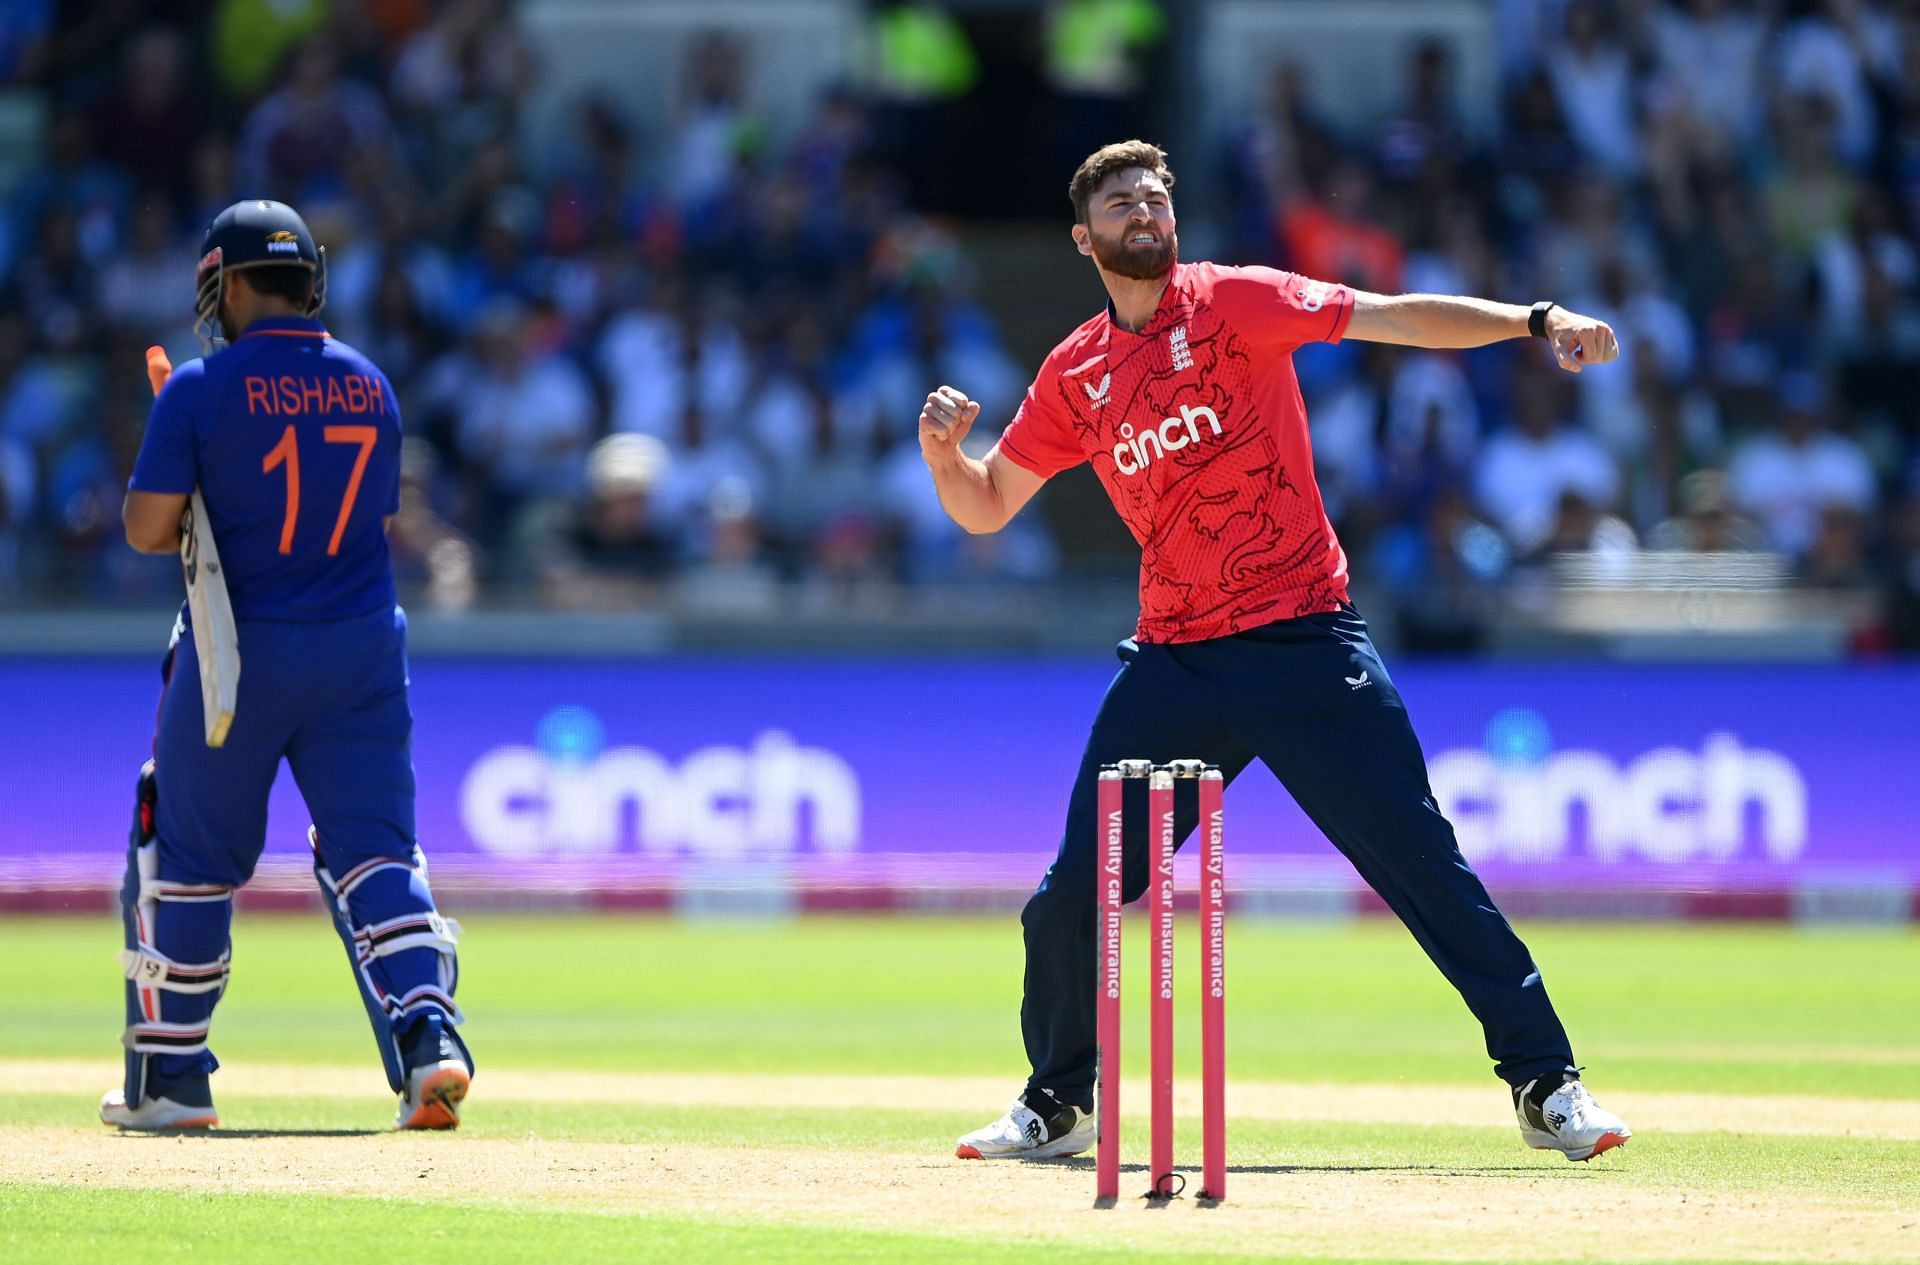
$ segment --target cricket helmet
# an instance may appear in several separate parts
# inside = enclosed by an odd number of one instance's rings
[[[325,249],[316,245],[311,231],[298,213],[283,203],[267,200],[251,200],[235,203],[216,216],[206,231],[196,272],[196,332],[208,344],[221,338],[219,315],[225,273],[241,269],[298,266],[310,270],[314,287],[304,315],[317,315],[324,305],[326,281]]]

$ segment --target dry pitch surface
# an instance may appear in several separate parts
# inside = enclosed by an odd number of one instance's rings
[[[1634,1143],[1587,1166],[1522,1148],[1469,1016],[1398,926],[1304,927],[1246,921],[1230,927],[1229,1086],[1233,1165],[1228,1203],[1093,1207],[1090,1161],[1000,1165],[953,1159],[953,1137],[999,1111],[1018,1084],[1019,929],[1010,919],[820,920],[748,925],[491,917],[468,919],[461,994],[481,1068],[460,1134],[399,1137],[337,944],[319,919],[240,919],[233,985],[217,1020],[222,1132],[188,1137],[117,1136],[93,1121],[93,1103],[118,1077],[118,935],[111,922],[0,920],[0,1197],[0,1264],[359,1262],[403,1254],[443,1265],[711,1260],[945,1262],[1194,1262],[1224,1255],[1317,1261],[1920,1261],[1920,1090],[1910,1080],[1920,1036],[1920,937],[1909,932],[1806,936],[1774,928],[1537,927],[1527,931],[1600,1097],[1638,1130]],[[1128,1085],[1129,1189],[1145,1188],[1144,1087]],[[1179,1154],[1198,1157],[1196,1087],[1183,1083]],[[1144,1072],[1144,1007],[1134,1006],[1128,1073]]]
[[[1117,1209],[1094,1208],[1087,1161],[1002,1165],[957,1161],[936,1138],[924,1151],[548,1139],[247,1130],[245,1119],[293,1085],[303,1097],[366,1098],[366,1068],[285,1065],[227,1069],[220,1079],[228,1131],[173,1137],[118,1135],[104,1129],[16,1126],[0,1129],[0,1184],[138,1188],[195,1193],[264,1193],[410,1199],[597,1212],[695,1216],[790,1225],[1026,1241],[1190,1252],[1201,1234],[1210,1252],[1361,1259],[1704,1260],[1920,1260],[1920,1209],[1894,1201],[1727,1189],[1710,1182],[1628,1182],[1636,1147],[1584,1167],[1515,1149],[1509,1163],[1238,1166],[1227,1205],[1123,1199]],[[598,1103],[610,1108],[835,1109],[864,1094],[939,1110],[975,1108],[1004,1085],[972,1078],[722,1075],[500,1074],[478,1079],[469,1111],[483,1117],[489,1103]],[[1708,1132],[1920,1140],[1920,1103],[1788,1096],[1637,1094],[1611,1096],[1643,1135],[1642,1152],[1681,1134]],[[1383,1089],[1259,1082],[1232,1087],[1236,1122],[1394,1124],[1416,1109],[1422,1124],[1507,1129],[1495,1091]],[[111,1082],[117,1069],[107,1062],[0,1061],[0,1079],[26,1092],[77,1096]],[[1182,1082],[1179,1110],[1193,1116],[1198,1086]]]

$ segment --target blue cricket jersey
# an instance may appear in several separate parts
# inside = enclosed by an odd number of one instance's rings
[[[399,508],[401,423],[395,392],[383,373],[362,354],[328,335],[317,320],[287,317],[256,321],[233,343],[212,356],[180,364],[156,400],[129,485],[135,490],[159,493],[202,491],[236,618],[307,622],[355,617],[395,605],[396,596],[383,520]]]

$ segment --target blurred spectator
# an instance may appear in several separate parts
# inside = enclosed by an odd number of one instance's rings
[[[1057,572],[1058,554],[1049,532],[1034,511],[1023,512],[998,533],[976,535],[965,533],[943,510],[926,474],[918,443],[911,439],[898,445],[888,457],[880,473],[883,501],[896,523],[902,541],[902,561],[907,578],[917,582],[973,583],[1044,580]],[[962,445],[971,456],[983,457],[998,437],[976,426]]]
[[[1791,374],[1781,382],[1777,431],[1753,439],[1737,451],[1730,470],[1734,502],[1760,522],[1773,549],[1797,557],[1805,554],[1813,547],[1823,512],[1834,507],[1864,514],[1873,508],[1877,493],[1872,468],[1858,444],[1828,428],[1826,393],[1817,380],[1806,374]]]
[[[1658,74],[1658,91],[1671,107],[1661,112],[1661,127],[1679,127],[1693,134],[1689,139],[1695,146],[1718,152],[1736,151],[1751,137],[1761,113],[1758,86],[1767,32],[1763,19],[1736,0],[1681,0],[1679,4],[1655,6],[1652,16],[1652,34]]]
[[[1778,111],[1779,145],[1783,160],[1772,176],[1765,189],[1767,217],[1774,245],[1791,266],[1809,262],[1821,241],[1846,228],[1859,192],[1854,177],[1838,162],[1829,138],[1825,118],[1831,107],[1825,99],[1811,95],[1785,99]]]
[[[690,408],[715,417],[736,416],[743,402],[750,368],[746,349],[721,294],[711,291],[693,296],[680,278],[658,278],[649,306],[626,311],[609,322],[598,346],[599,365],[613,388],[611,429],[654,436],[674,448],[683,442],[681,431]]]
[[[1264,110],[1229,137],[1225,160],[1225,180],[1235,257],[1250,262],[1278,262],[1282,208],[1311,176],[1322,177],[1337,146],[1330,128],[1315,111],[1308,91],[1306,70],[1294,61],[1277,63],[1268,83]]]
[[[1474,485],[1478,499],[1519,553],[1530,553],[1542,547],[1554,530],[1563,495],[1573,492],[1595,507],[1612,507],[1620,490],[1619,471],[1602,446],[1588,433],[1563,421],[1564,398],[1559,384],[1544,376],[1545,370],[1527,371],[1516,385],[1514,426],[1489,440],[1476,468]]]
[[[188,52],[185,40],[175,31],[157,27],[141,31],[129,42],[122,59],[122,77],[115,89],[94,106],[91,117],[93,150],[101,159],[118,165],[140,188],[160,191],[179,208],[190,193],[191,171],[183,156],[191,154],[206,124],[202,108],[187,86]]]
[[[20,311],[0,311],[0,439],[16,444],[25,467],[17,466],[11,478],[32,479],[34,453],[47,449],[67,426],[75,395],[68,378],[51,359],[35,354],[30,327]],[[35,503],[31,496],[16,495],[11,502],[17,520],[29,518]]]
[[[411,591],[423,591],[429,604],[441,609],[463,609],[471,605],[477,595],[478,561],[476,544],[439,512],[441,461],[433,447],[421,438],[409,437],[402,442],[400,508],[392,521],[388,533],[396,580]]]
[[[1620,24],[1603,0],[1571,0],[1565,6],[1563,35],[1546,55],[1547,74],[1559,101],[1560,113],[1584,154],[1616,177],[1632,176],[1641,166],[1641,143],[1635,127],[1633,71],[1630,54],[1619,37]]]
[[[1419,42],[1409,57],[1407,98],[1400,112],[1382,123],[1376,149],[1380,169],[1390,181],[1407,185],[1419,179],[1434,161],[1455,159],[1462,147],[1464,134],[1455,106],[1452,59],[1447,45],[1435,39]]]
[[[1384,535],[1371,560],[1379,580],[1392,596],[1398,635],[1411,651],[1461,653],[1478,649],[1496,612],[1499,589],[1512,568],[1512,550],[1498,529],[1479,518],[1465,489],[1456,483],[1442,487],[1419,518],[1400,523]]]
[[[1854,590],[1867,587],[1872,581],[1868,566],[1864,515],[1854,509],[1831,503],[1821,509],[1812,541],[1800,564],[1799,572],[1802,582],[1814,588]]]
[[[704,518],[698,528],[693,560],[676,581],[675,596],[684,609],[709,616],[764,617],[772,613],[780,600],[778,575],[767,560],[761,528],[749,488],[736,480],[719,483],[709,497]]]
[[[101,269],[97,301],[101,312],[109,321],[146,328],[159,328],[192,309],[180,261],[188,254],[176,230],[171,205],[157,197],[141,204],[134,214],[128,248],[115,254]]]
[[[1653,390],[1676,390],[1692,376],[1694,356],[1692,328],[1682,307],[1643,280],[1631,276],[1626,263],[1610,258],[1599,267],[1599,289],[1594,293],[1574,297],[1571,307],[1610,323],[1619,339],[1620,358],[1608,372],[1580,375],[1577,380],[1582,422],[1620,460],[1628,460],[1646,451],[1651,435],[1648,420],[1637,410],[1634,398],[1643,388],[1640,363],[1644,355],[1656,379]]]
[[[514,23],[503,18],[500,0],[448,0],[429,23],[419,28],[404,45],[391,71],[391,90],[396,113],[413,131],[422,176],[436,184],[453,179],[480,148],[508,130],[516,120],[520,102],[532,81],[531,57]]]
[[[1873,145],[1874,110],[1868,73],[1886,69],[1886,56],[1897,46],[1888,18],[1860,0],[1798,0],[1790,6],[1792,14],[1780,31],[1774,50],[1775,72],[1781,91],[1791,96],[1819,99],[1826,107],[1816,115],[1825,143],[1852,165],[1865,162]]]
[[[243,186],[310,209],[314,204],[339,196],[345,188],[348,164],[357,152],[366,151],[385,156],[391,148],[391,126],[384,104],[371,87],[340,77],[334,50],[328,41],[317,38],[302,44],[291,60],[283,86],[265,98],[247,118],[241,130],[236,161],[237,175]]]
[[[1679,514],[1656,525],[1648,541],[1649,548],[1660,551],[1723,552],[1756,552],[1766,549],[1765,538],[1758,525],[1734,508],[1726,474],[1717,470],[1700,470],[1681,481]]]
[[[586,496],[578,514],[549,545],[542,560],[542,578],[548,602],[564,608],[627,607],[652,599],[677,562],[682,545],[660,515],[655,494],[672,461],[664,444],[650,435],[613,435],[596,443],[586,462]]]
[[[1841,388],[1846,405],[1866,424],[1894,426],[1903,432],[1908,449],[1920,452],[1920,412],[1913,405],[1920,397],[1920,305],[1916,305],[1912,283],[1903,286],[1887,268],[1869,265],[1862,279],[1861,309],[1858,332],[1838,349]]]
[[[734,37],[717,31],[707,34],[696,45],[686,74],[681,117],[665,155],[670,162],[662,173],[686,213],[697,216],[717,202],[730,186],[739,159],[764,144],[759,122],[747,111],[744,49]]]
[[[1289,266],[1304,275],[1387,293],[1400,292],[1404,254],[1400,241],[1375,219],[1372,206],[1373,180],[1360,162],[1350,160],[1339,163],[1330,176],[1321,197],[1294,197],[1283,207],[1278,228]]]
[[[1619,559],[1634,552],[1638,544],[1635,534],[1623,519],[1598,507],[1579,492],[1569,488],[1561,493],[1554,509],[1552,526],[1533,551],[1536,558],[1562,554],[1603,554]]]
[[[526,310],[504,303],[492,307],[474,324],[472,369],[459,388],[457,439],[463,459],[484,470],[492,488],[507,500],[509,509],[529,497],[569,498],[583,489],[585,453],[595,427],[594,397],[584,376],[568,359],[544,348]]]
[[[1868,190],[1855,205],[1845,228],[1827,232],[1817,243],[1814,265],[1819,287],[1822,344],[1828,354],[1841,354],[1871,333],[1866,324],[1867,291],[1870,277],[1882,279],[1894,294],[1911,291],[1920,276],[1920,263],[1913,245],[1898,232],[1889,202],[1878,190]]]

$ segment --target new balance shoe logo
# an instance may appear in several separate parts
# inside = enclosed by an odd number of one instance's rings
[[[1091,407],[1096,409],[1102,407],[1108,402],[1111,385],[1111,372],[1102,376],[1097,389],[1090,383],[1081,383],[1091,403]]]
[[[1353,691],[1371,684],[1368,671],[1364,670],[1356,677],[1342,677]]]
[[[1567,1118],[1563,1113],[1550,1111],[1544,1113],[1544,1119],[1553,1131],[1558,1131],[1566,1124]]]
[[[1187,341],[1187,330],[1185,326],[1175,327],[1169,336],[1169,347],[1173,370],[1182,371],[1191,368],[1193,363]]]
[[[1046,1140],[1044,1126],[1036,1115],[1028,1121],[1025,1127],[1024,1132],[1028,1144],[1032,1146],[1038,1146]]]

